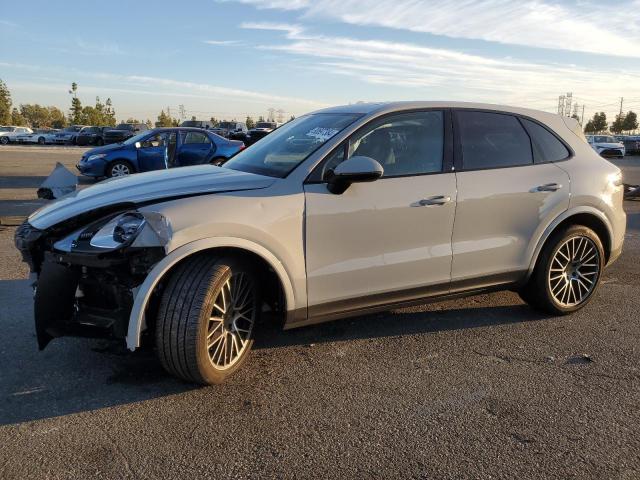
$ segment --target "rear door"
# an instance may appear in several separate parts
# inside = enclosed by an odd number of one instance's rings
[[[204,131],[183,131],[181,134],[182,141],[178,148],[176,160],[177,166],[181,166],[196,165],[205,163],[211,159],[215,150],[215,145]]]
[[[458,197],[455,223],[452,239],[453,254],[452,273],[452,290],[510,282],[519,279],[529,266],[531,245],[550,221],[568,208],[570,192],[569,178],[565,171],[552,162],[570,157],[570,151],[553,133],[534,121],[507,114],[468,110],[456,110],[454,114],[456,131],[456,162]]]

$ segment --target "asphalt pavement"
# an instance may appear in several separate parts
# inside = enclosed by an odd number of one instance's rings
[[[248,363],[227,384],[204,388],[181,382],[165,374],[152,352],[128,353],[116,344],[98,340],[65,338],[55,340],[41,353],[37,349],[32,317],[32,300],[25,269],[12,245],[13,227],[0,227],[0,324],[3,328],[0,352],[0,479],[173,478],[519,478],[640,479],[640,333],[640,202],[626,202],[629,225],[622,257],[607,270],[594,300],[584,309],[568,317],[543,316],[532,311],[512,292],[489,294],[351,319],[285,332],[265,328]],[[0,177],[12,176],[7,173],[5,152],[0,147]],[[45,163],[21,176],[42,176]],[[624,175],[639,174],[631,159]]]

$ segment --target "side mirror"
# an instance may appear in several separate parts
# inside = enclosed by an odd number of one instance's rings
[[[139,142],[135,142],[135,144],[134,144],[136,149],[140,149],[141,147],[141,143]]]
[[[342,162],[334,169],[327,172],[326,178],[328,190],[332,193],[337,194],[343,194],[352,183],[372,182],[380,178],[384,172],[382,165],[372,158],[363,156],[354,156]]]

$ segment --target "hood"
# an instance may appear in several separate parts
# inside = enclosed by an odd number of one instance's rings
[[[78,215],[97,209],[117,205],[135,204],[174,197],[230,191],[235,191],[267,188],[277,180],[270,177],[207,165],[196,166],[156,171],[109,179],[87,188],[65,196],[46,205],[31,215],[28,220],[30,224],[39,229],[45,229]]]
[[[83,157],[87,157],[91,155],[106,153],[123,148],[123,145],[120,143],[114,143],[94,148],[84,152]]]

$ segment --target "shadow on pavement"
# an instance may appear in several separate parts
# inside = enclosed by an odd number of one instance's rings
[[[476,308],[448,308],[411,313],[399,311],[385,312],[364,316],[349,318],[288,331],[283,331],[274,326],[276,322],[264,324],[260,335],[255,342],[253,349],[286,347],[322,343],[410,335],[425,334],[442,331],[474,328],[541,320],[551,318],[533,310],[525,304],[502,306],[480,306]]]
[[[103,340],[68,338],[55,339],[44,351],[38,352],[33,325],[31,290],[27,280],[0,280],[0,303],[6,306],[0,313],[0,319],[4,332],[0,355],[0,402],[0,425],[36,420],[148,400],[186,392],[201,387],[176,380],[165,372],[152,351],[127,352],[120,341],[116,343]],[[369,338],[424,334],[445,330],[462,329],[539,320],[545,318],[523,305],[425,311],[416,313],[386,313],[371,315],[283,332],[274,326],[264,327],[255,349],[292,347],[311,343],[332,342]]]

